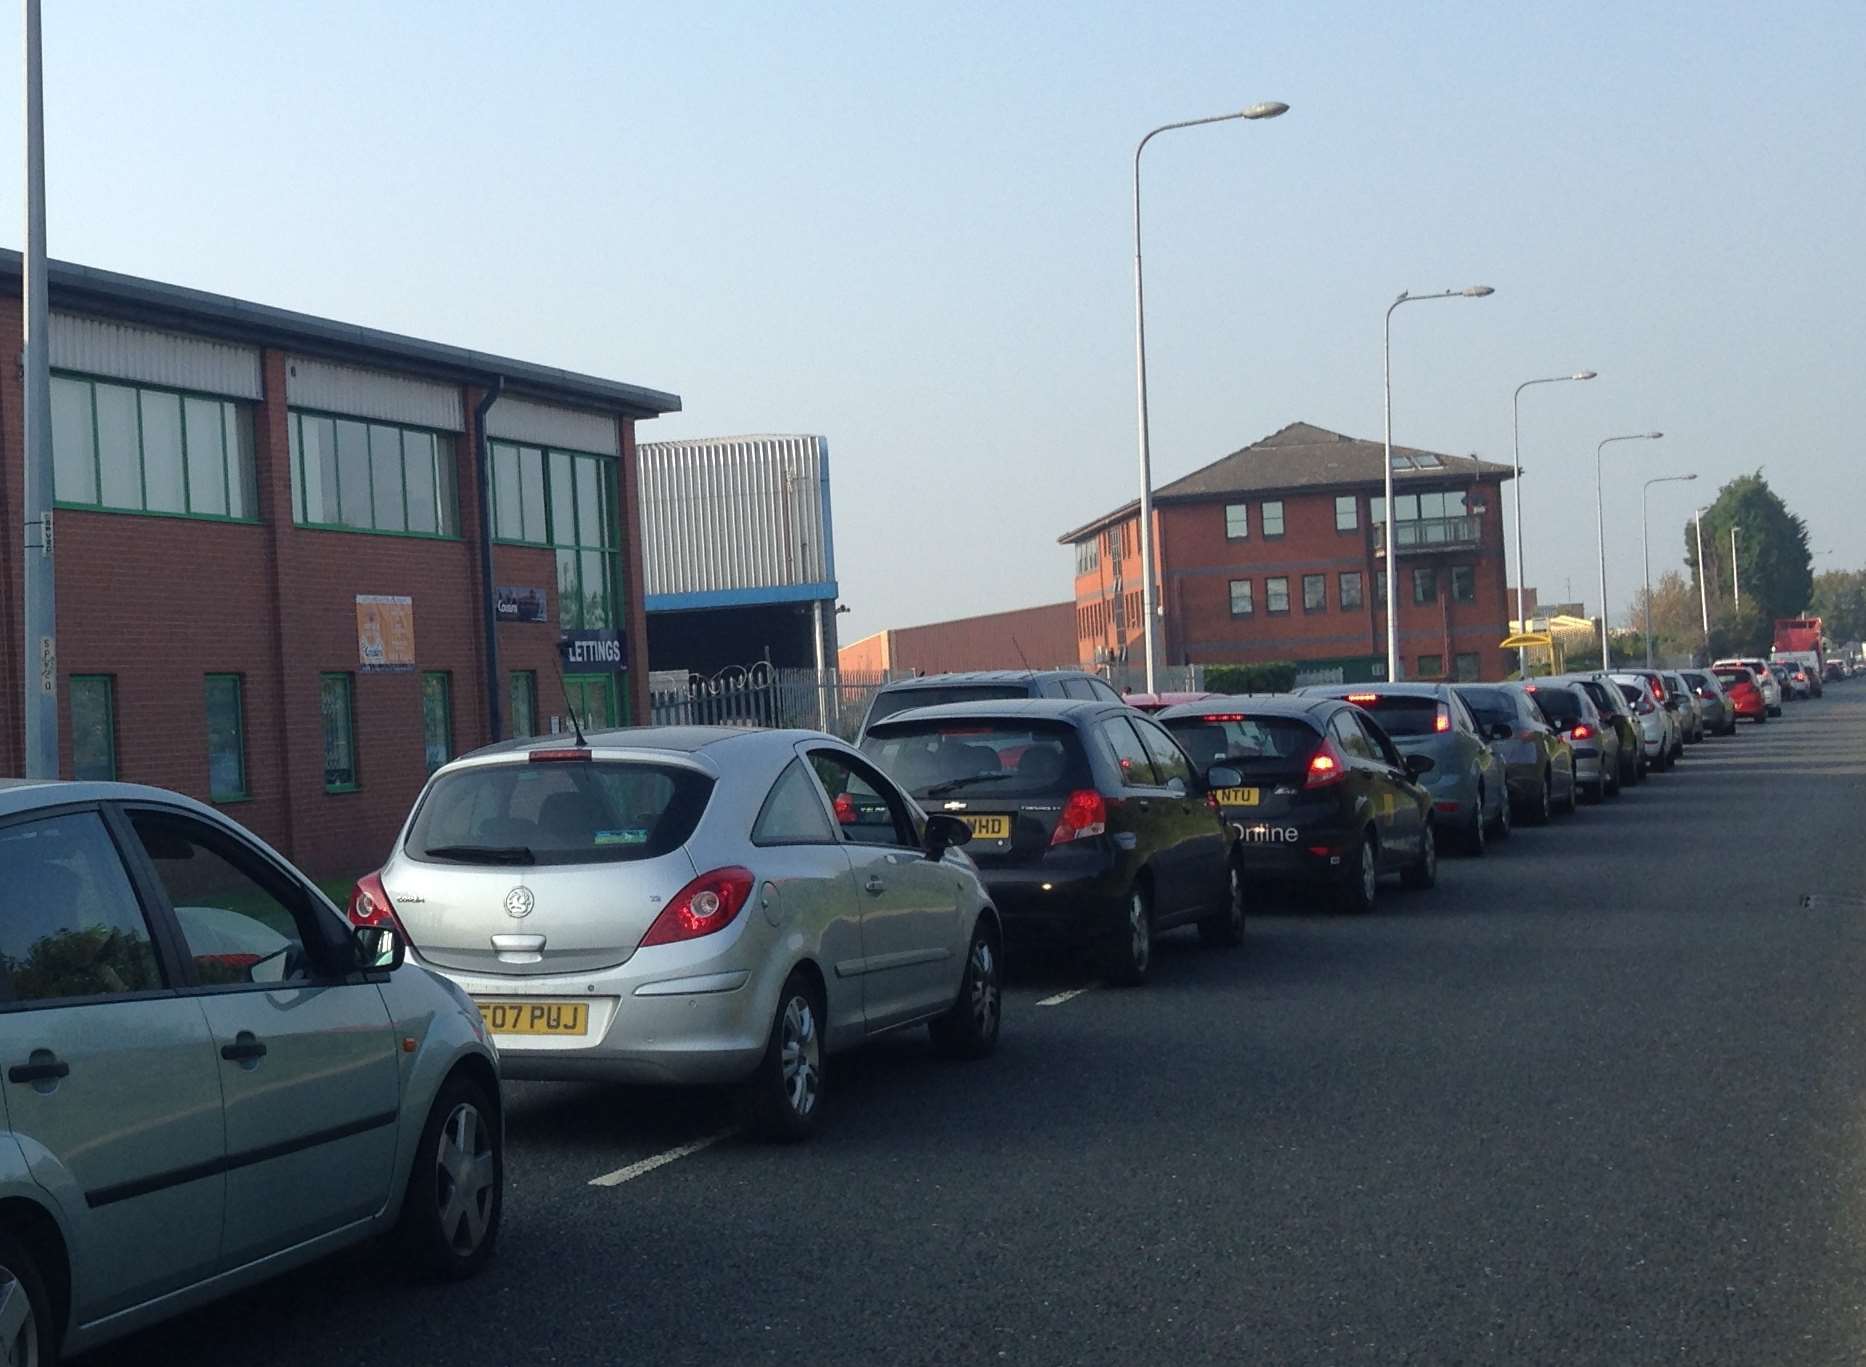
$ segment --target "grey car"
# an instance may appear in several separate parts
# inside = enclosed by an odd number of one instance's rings
[[[0,1145],[0,1362],[46,1365],[371,1237],[397,1232],[405,1265],[431,1274],[465,1277],[494,1252],[503,1198],[503,1127],[498,1056],[465,995],[404,960],[393,928],[357,929],[280,855],[209,807],[162,790],[124,784],[0,781],[0,863],[7,894],[0,906],[0,1060],[5,1066]]]
[[[480,1006],[512,1079],[740,1085],[751,1124],[773,1138],[800,1138],[815,1126],[825,1092],[825,1057],[887,1031],[927,1023],[941,1051],[976,1058],[994,1047],[1000,1026],[1002,927],[971,860],[960,849],[972,830],[946,813],[929,817],[860,752],[823,733],[684,726],[517,740],[485,748],[438,769],[419,796],[384,868],[360,885],[353,919],[392,917],[407,929],[411,958],[457,983]]]
[[[1611,792],[1645,780],[1647,769],[1639,722],[1633,707],[1618,684],[1607,673],[1595,671],[1554,677],[1554,681],[1572,683],[1582,688],[1594,703],[1603,720],[1612,726],[1619,738],[1618,773]]]
[[[1519,815],[1537,824],[1546,824],[1555,811],[1574,812],[1579,804],[1573,748],[1552,725],[1523,686],[1514,682],[1454,685],[1490,740],[1493,749],[1504,763],[1509,799]]]
[[[1676,697],[1660,672],[1640,669],[1616,671],[1610,676],[1625,689],[1629,686],[1644,693],[1643,700],[1631,694],[1626,695],[1635,706],[1635,711],[1650,742],[1650,732],[1655,726],[1660,735],[1658,754],[1654,754],[1648,742],[1648,756],[1653,770],[1667,770],[1683,756],[1686,721],[1681,712],[1681,699]],[[1650,702],[1653,710],[1650,714],[1640,707],[1641,701]]]
[[[1433,824],[1440,830],[1455,833],[1463,850],[1482,856],[1491,836],[1508,837],[1512,819],[1504,764],[1471,712],[1452,685],[1424,682],[1370,685],[1316,685],[1295,690],[1300,695],[1346,699],[1372,714],[1402,753],[1430,755],[1435,765],[1416,779],[1433,800]]]
[[[1104,677],[1084,670],[985,670],[944,673],[896,680],[883,685],[871,699],[858,738],[865,737],[870,727],[906,709],[961,702],[1000,701],[1029,698],[1073,699],[1083,701],[1125,702],[1124,698]]]
[[[1679,673],[1664,670],[1660,675],[1666,686],[1669,706],[1676,712],[1681,724],[1683,741],[1687,744],[1697,744],[1709,734],[1702,701]]]
[[[1716,676],[1708,670],[1687,670],[1679,672],[1679,676],[1698,700],[1706,734],[1731,735],[1735,733],[1737,719],[1735,710]]]
[[[1618,794],[1620,782],[1620,737],[1612,722],[1602,715],[1589,692],[1577,683],[1543,679],[1524,686],[1541,712],[1572,747],[1576,780],[1594,802]]]

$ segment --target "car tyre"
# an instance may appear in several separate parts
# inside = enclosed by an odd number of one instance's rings
[[[1426,890],[1435,886],[1438,872],[1437,841],[1434,823],[1428,820],[1423,828],[1419,858],[1402,871],[1402,885],[1409,890]]]
[[[929,1030],[936,1051],[947,1058],[980,1059],[994,1051],[1000,1033],[1002,1014],[1002,962],[991,926],[982,916],[973,932],[958,996],[946,1014],[930,1023]]]
[[[819,989],[804,971],[792,971],[780,993],[764,1055],[744,1089],[747,1124],[759,1137],[776,1142],[794,1142],[809,1137],[817,1127],[825,1092],[824,1009]]]
[[[1223,913],[1199,921],[1198,930],[1202,943],[1211,947],[1234,947],[1242,944],[1245,938],[1247,893],[1243,869],[1237,858],[1228,860],[1226,882],[1226,903]]]
[[[1513,832],[1513,816],[1512,805],[1506,785],[1501,794],[1494,830],[1494,837],[1499,840],[1508,839]]]
[[[1580,800],[1580,784],[1577,777],[1571,772],[1566,798],[1561,809],[1564,815],[1573,815],[1578,811]]]
[[[1554,810],[1552,794],[1552,776],[1548,773],[1544,773],[1540,787],[1538,806],[1532,814],[1532,823],[1538,825],[1546,825],[1551,822]]]
[[[457,1075],[442,1086],[419,1139],[398,1224],[398,1236],[405,1262],[416,1275],[431,1280],[462,1280],[479,1272],[494,1254],[503,1208],[503,1123],[483,1088],[470,1078]]]
[[[1129,893],[1120,930],[1109,942],[1104,951],[1104,977],[1110,985],[1130,987],[1144,983],[1150,970],[1153,948],[1153,928],[1150,894],[1146,884],[1137,881]]]
[[[59,1358],[59,1326],[54,1322],[45,1283],[32,1253],[6,1234],[0,1234],[0,1322],[13,1335],[10,1342],[0,1343],[0,1352],[7,1362],[38,1367],[48,1367]]]
[[[1474,817],[1462,836],[1461,843],[1465,853],[1474,857],[1482,857],[1487,853],[1489,820],[1485,813],[1485,795],[1480,787],[1476,804]]]
[[[1345,861],[1338,896],[1342,910],[1356,914],[1368,914],[1374,909],[1377,899],[1378,867],[1378,841],[1370,829],[1363,832],[1351,848]]]

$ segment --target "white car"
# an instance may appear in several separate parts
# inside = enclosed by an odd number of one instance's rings
[[[1763,695],[1767,715],[1771,717],[1781,717],[1784,698],[1781,678],[1778,672],[1769,662],[1758,657],[1739,658],[1733,657],[1714,661],[1712,669],[1735,666],[1748,668],[1756,677]]]

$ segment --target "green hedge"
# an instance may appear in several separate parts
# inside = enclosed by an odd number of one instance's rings
[[[1295,686],[1297,663],[1288,661],[1276,661],[1255,664],[1207,666],[1204,673],[1205,689],[1222,694],[1288,692]]]

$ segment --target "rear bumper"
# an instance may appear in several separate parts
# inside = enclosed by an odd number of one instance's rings
[[[1001,867],[981,866],[979,872],[990,898],[999,913],[1007,946],[1046,947],[1081,947],[1094,944],[1125,928],[1126,903],[1135,869],[1112,851],[1101,851],[1089,858]]]
[[[1337,826],[1312,823],[1297,825],[1285,819],[1280,823],[1246,823],[1227,813],[1239,838],[1238,850],[1246,875],[1252,879],[1275,883],[1330,884],[1343,880],[1352,837],[1348,831]]]

